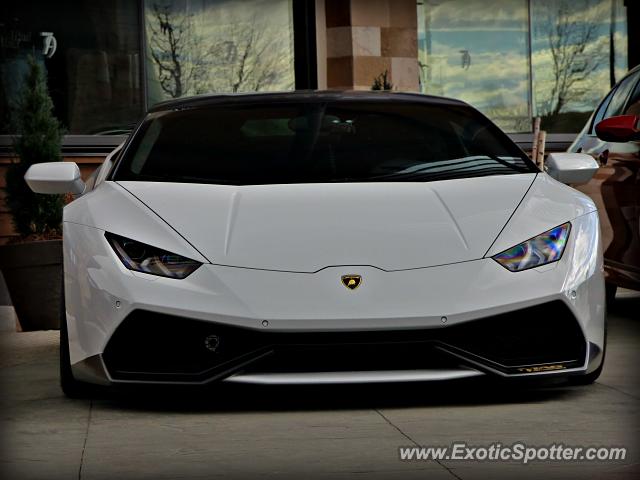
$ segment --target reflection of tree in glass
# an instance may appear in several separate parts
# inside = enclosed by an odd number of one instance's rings
[[[160,87],[167,96],[174,98],[182,96],[210,92],[234,92],[282,89],[292,89],[294,85],[289,48],[286,43],[288,37],[278,30],[258,21],[255,17],[245,21],[233,19],[221,25],[209,24],[197,29],[191,15],[174,11],[172,3],[161,5],[154,3],[151,10],[151,17],[148,21],[150,55],[157,70]]]
[[[168,3],[161,6],[157,3],[153,3],[151,11],[151,19],[147,23],[149,30],[149,53],[157,69],[160,87],[169,97],[176,98],[189,93],[202,93],[203,81],[206,75],[206,63],[209,53],[201,47],[197,38],[193,33],[190,15],[182,14],[173,11],[172,4]]]
[[[530,114],[528,110],[528,105],[520,103],[515,104],[504,99],[497,101],[481,110],[487,116],[501,128],[506,131],[511,133],[526,132],[530,131],[531,127],[531,121]]]
[[[593,1],[588,0],[577,6],[575,1],[564,0],[551,2],[547,10],[547,17],[541,20],[541,28],[548,41],[552,63],[552,72],[551,87],[549,91],[543,93],[542,114],[546,116],[557,116],[569,102],[583,100],[589,89],[587,83],[591,78],[592,73],[596,71],[601,64],[603,57],[604,46],[599,35],[599,24],[602,19],[596,18],[594,14],[589,15],[589,7],[594,5]],[[590,11],[597,13],[596,9]]]
[[[294,84],[291,66],[291,56],[286,44],[287,36],[253,17],[246,21],[233,20],[211,34],[213,56],[216,60],[215,75],[210,76],[208,86],[209,91],[224,92],[236,92],[270,90],[276,88],[284,90],[292,89]]]

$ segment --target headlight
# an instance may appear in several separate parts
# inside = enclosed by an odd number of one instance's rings
[[[572,225],[568,222],[563,224],[522,243],[491,257],[512,272],[525,270],[531,268],[537,267],[557,261],[561,258],[566,245],[569,234]]]
[[[123,237],[109,233],[105,233],[105,237],[127,269],[131,270],[166,277],[180,279],[185,278],[198,268],[201,263],[176,254],[171,253],[158,248]]]

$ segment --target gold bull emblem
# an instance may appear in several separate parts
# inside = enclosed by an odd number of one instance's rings
[[[347,288],[351,290],[355,290],[356,289],[361,285],[362,281],[362,277],[359,275],[342,275],[341,278],[342,284]]]

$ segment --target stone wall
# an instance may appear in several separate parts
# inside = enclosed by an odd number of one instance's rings
[[[405,91],[418,91],[417,38],[417,8],[414,0],[325,0],[326,28],[327,82],[328,88],[337,88],[367,90],[371,88],[375,78],[387,70],[394,90]]]

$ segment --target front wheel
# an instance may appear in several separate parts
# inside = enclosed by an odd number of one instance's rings
[[[606,303],[608,307],[611,307],[615,301],[616,294],[617,290],[617,285],[607,282],[605,285]]]
[[[589,385],[594,383],[598,379],[602,372],[604,365],[604,355],[603,357],[603,361],[597,369],[592,372],[588,374],[578,376],[570,377],[569,381],[571,385]]]

